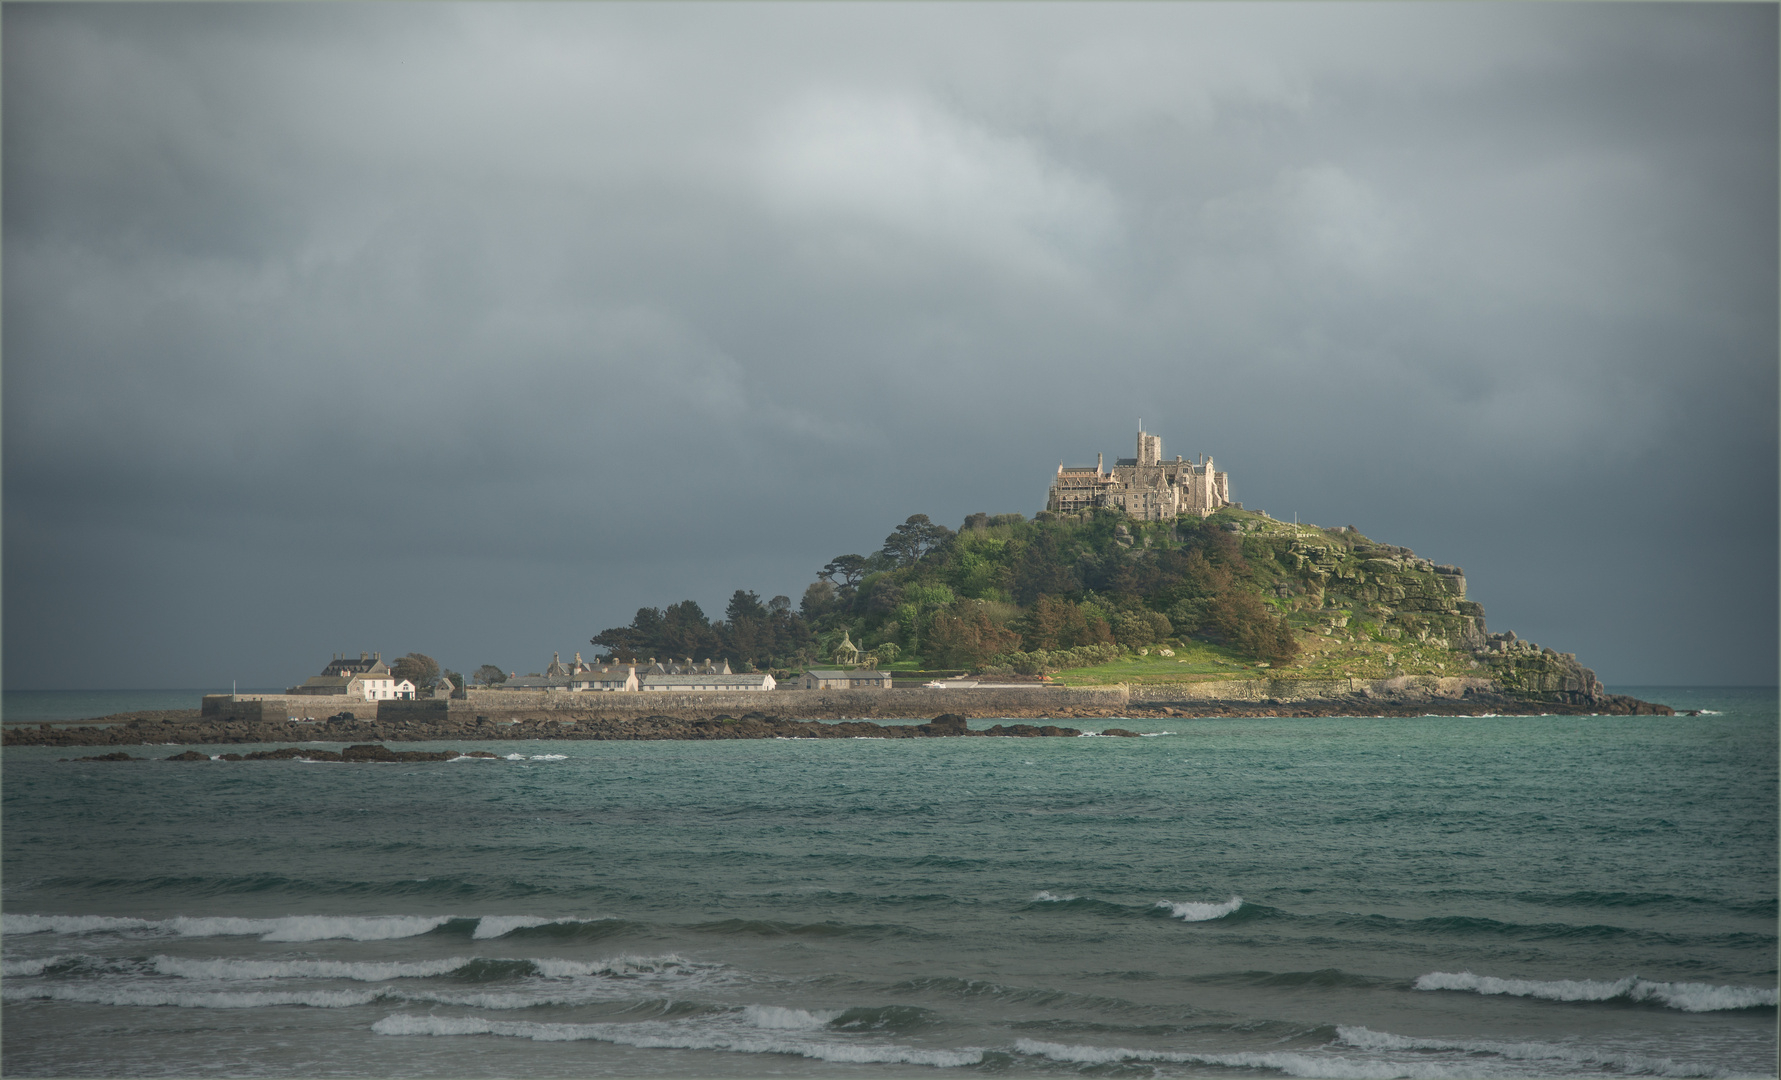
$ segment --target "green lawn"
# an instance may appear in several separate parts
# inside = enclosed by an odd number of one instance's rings
[[[1129,656],[1104,665],[1066,670],[1055,674],[1055,682],[1069,686],[1089,686],[1145,682],[1196,681],[1209,678],[1264,675],[1268,669],[1260,669],[1224,647],[1196,641],[1174,647],[1175,656],[1160,657],[1153,646],[1149,656]]]
[[[1356,639],[1300,634],[1302,653],[1292,664],[1263,668],[1222,647],[1197,641],[1175,647],[1174,657],[1160,657],[1153,650],[1149,656],[1129,656],[1104,665],[1066,670],[1055,675],[1055,682],[1068,686],[1084,686],[1201,681],[1224,678],[1342,678],[1380,679],[1400,675],[1429,675],[1448,676],[1484,674],[1466,654],[1430,646],[1378,641],[1356,635]]]

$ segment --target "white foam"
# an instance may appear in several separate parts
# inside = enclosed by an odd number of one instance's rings
[[[44,999],[115,1006],[168,1006],[194,1008],[239,1009],[296,1005],[323,1008],[349,1007],[369,1004],[382,996],[380,992],[344,990],[285,992],[268,991],[206,992],[172,990],[143,986],[121,987],[53,985],[8,986],[0,988],[0,996],[9,1001]]]
[[[1385,1032],[1376,1032],[1363,1027],[1337,1026],[1337,1042],[1360,1049],[1387,1051],[1443,1051],[1472,1056],[1491,1055],[1506,1059],[1542,1063],[1562,1063],[1567,1066],[1604,1066],[1623,1072],[1673,1077],[1714,1077],[1723,1075],[1722,1071],[1707,1065],[1572,1046],[1540,1043],[1508,1043],[1491,1040],[1450,1040],[1408,1037]]]
[[[481,917],[472,936],[475,940],[486,940],[500,937],[514,930],[566,922],[572,922],[577,920],[521,915],[523,916],[485,916]]]
[[[632,977],[667,975],[677,976],[712,973],[722,969],[723,965],[689,961],[674,953],[656,957],[639,957],[624,955],[597,961],[586,961],[551,958],[535,959],[531,961],[540,974],[549,977],[576,977],[599,976]]]
[[[824,1028],[831,1021],[843,1014],[841,1010],[813,1012],[776,1006],[750,1005],[743,1008],[740,1015],[745,1022],[755,1027],[774,1030],[807,1030]]]
[[[456,957],[431,961],[407,962],[353,962],[310,960],[265,961],[222,959],[200,960],[159,955],[151,959],[152,968],[159,974],[184,978],[222,980],[252,980],[276,978],[329,978],[371,982],[403,978],[422,978],[446,975],[471,962],[468,958]]]
[[[64,934],[75,934],[142,929],[152,925],[150,921],[136,918],[97,916],[46,916],[8,913],[0,917],[0,933],[21,935],[45,932]]]
[[[949,1067],[981,1063],[981,1049],[927,1050],[888,1044],[852,1042],[823,1042],[743,1029],[728,1029],[718,1025],[648,1022],[636,1024],[560,1024],[488,1020],[477,1017],[452,1017],[393,1014],[372,1025],[372,1030],[379,1035],[498,1035],[544,1041],[594,1040],[642,1048],[703,1049],[745,1053],[770,1053],[800,1056],[828,1062],[909,1064]]]
[[[1265,1052],[1193,1053],[1051,1043],[1021,1038],[1015,1043],[1016,1052],[1066,1063],[1096,1065],[1126,1062],[1157,1062],[1275,1070],[1291,1076],[1337,1080],[1397,1080],[1401,1078],[1457,1078],[1480,1076],[1477,1066],[1445,1065],[1424,1062],[1406,1063],[1355,1057],[1335,1053],[1271,1051]]]
[[[210,933],[260,933],[264,942],[301,942],[330,939],[365,941],[397,939],[424,934],[450,921],[451,916],[379,916],[359,917],[292,916],[267,920],[220,919],[216,920],[171,919],[182,934],[197,936],[205,923],[222,924]],[[245,924],[248,929],[230,929],[232,924]]]
[[[1059,895],[1043,890],[1033,894],[1032,902],[1044,902],[1048,903],[1069,902],[1078,898],[1073,895]]]
[[[1241,897],[1233,896],[1228,900],[1222,903],[1189,902],[1175,903],[1168,901],[1158,901],[1155,906],[1169,909],[1172,916],[1189,922],[1214,920],[1233,913],[1241,907],[1243,902]]]
[[[544,754],[542,755],[532,755],[529,760],[540,761],[566,760],[568,755],[560,754]]]
[[[526,760],[526,756],[521,754],[514,753],[505,756],[505,760],[514,761],[521,761]]]
[[[10,977],[33,976],[41,974],[43,970],[55,961],[51,959],[22,959],[18,960],[8,959],[0,962],[0,977]]]
[[[1163,732],[1147,733],[1138,733],[1143,737],[1154,737],[1168,735],[1174,735],[1178,733],[1170,731],[1161,731]]]
[[[1704,1012],[1777,1006],[1781,993],[1774,988],[1721,986],[1697,983],[1652,982],[1631,976],[1616,980],[1560,980],[1546,981],[1500,978],[1463,973],[1434,972],[1419,977],[1414,984],[1415,990],[1444,990],[1473,992],[1483,995],[1504,995],[1567,1002],[1586,1002],[1620,1000],[1657,1003],[1686,1012]]]

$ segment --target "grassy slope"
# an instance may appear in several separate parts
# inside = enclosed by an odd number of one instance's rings
[[[1440,582],[1435,574],[1406,567],[1402,573],[1368,574],[1361,557],[1380,545],[1357,533],[1332,533],[1313,526],[1279,522],[1253,511],[1223,510],[1211,522],[1240,526],[1253,576],[1269,602],[1295,629],[1301,654],[1288,665],[1257,664],[1221,646],[1195,640],[1164,642],[1176,655],[1164,658],[1153,645],[1146,656],[1131,656],[1102,665],[1061,671],[1054,681],[1071,686],[1189,682],[1242,678],[1385,678],[1400,675],[1490,675],[1489,666],[1457,646],[1448,617],[1399,612],[1393,604],[1376,599],[1382,580],[1413,593],[1433,593]],[[1417,640],[1432,621],[1431,640]]]

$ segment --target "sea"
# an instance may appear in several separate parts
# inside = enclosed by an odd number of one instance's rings
[[[21,746],[4,750],[0,1072],[14,1076],[584,1077],[1254,1077],[1775,1076],[1777,1071],[1777,696],[1774,688],[1616,688],[1699,715],[1176,719],[1073,722],[1091,732],[1117,725],[1143,737],[440,743],[416,748],[497,750],[501,757],[416,764],[164,761],[186,745],[127,747],[148,762],[65,762],[90,750]]]

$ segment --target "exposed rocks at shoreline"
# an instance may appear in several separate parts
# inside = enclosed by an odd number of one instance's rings
[[[396,741],[577,739],[627,741],[798,738],[1071,737],[1083,734],[1078,728],[1013,723],[973,731],[962,714],[944,714],[924,723],[884,725],[868,721],[802,722],[753,712],[741,718],[725,715],[692,718],[657,715],[630,720],[566,721],[558,719],[499,722],[419,724],[413,721],[379,722],[334,721],[309,725],[190,719],[135,720],[101,728],[24,729],[5,733],[7,745],[112,745],[277,743],[289,741],[300,726],[308,741],[325,742],[362,740]],[[460,756],[495,756],[485,752],[393,752],[378,744],[354,745],[339,753],[297,748],[220,756],[225,760],[267,760],[285,758],[356,761],[445,760]],[[186,751],[165,760],[194,761],[211,759],[198,751]],[[76,760],[148,760],[120,753]]]
[[[332,720],[310,723],[204,718],[196,710],[117,715],[94,720],[107,726],[51,726],[7,728],[4,745],[102,746],[254,744],[304,742],[503,741],[553,739],[629,741],[798,738],[1027,737],[1075,736],[1080,730],[1055,724],[998,723],[988,729],[967,729],[968,706],[960,712],[946,713],[927,722],[885,724],[863,720],[806,720],[753,711],[739,716],[691,711],[620,718],[554,710],[547,716],[535,711],[467,719],[445,715],[435,720]],[[1403,697],[1394,701],[1363,697],[1341,700],[1285,702],[1256,701],[1133,702],[1124,708],[1064,708],[1031,719],[1058,720],[1163,718],[1274,717],[1553,715],[1673,715],[1671,708],[1621,695],[1601,695],[1590,702],[1532,701],[1495,694],[1469,694],[1459,697]],[[992,718],[1012,720],[1000,709]],[[1115,727],[1106,734],[1126,734]]]

